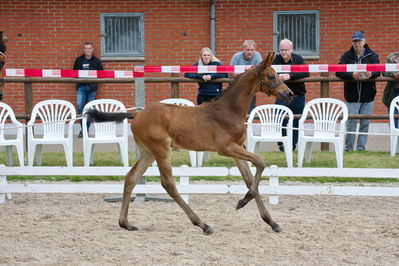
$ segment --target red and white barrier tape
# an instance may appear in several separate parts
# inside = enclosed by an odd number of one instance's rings
[[[79,78],[134,78],[143,77],[145,73],[242,73],[253,66],[247,65],[237,65],[233,66],[229,65],[223,65],[217,66],[213,65],[211,66],[138,66],[134,67],[134,71],[113,71],[79,70],[27,69],[5,69],[5,76],[34,77],[56,77]],[[306,72],[314,73],[327,72],[355,72],[378,71],[399,71],[399,64],[322,64],[320,65],[313,64],[309,65],[271,65],[278,73],[285,72],[283,73]]]
[[[4,76],[30,77],[51,77],[74,78],[133,78],[144,77],[144,72],[126,71],[119,71],[87,70],[67,70],[45,69],[5,69]]]

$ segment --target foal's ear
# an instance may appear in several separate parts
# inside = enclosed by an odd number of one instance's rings
[[[275,57],[275,53],[273,52],[269,52],[266,58],[267,64],[267,65],[271,65]]]
[[[266,57],[263,61],[262,64],[262,68],[267,68],[265,67],[270,66],[273,61],[275,57],[275,53],[273,52],[269,52]]]

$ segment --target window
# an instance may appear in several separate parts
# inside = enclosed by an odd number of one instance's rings
[[[103,13],[101,16],[101,32],[102,56],[106,58],[107,57],[119,58],[123,59],[144,57],[144,13]]]
[[[313,59],[319,59],[320,42],[319,38],[320,34],[319,32],[320,28],[319,23],[319,11],[278,11],[274,13],[274,48],[275,52],[279,53],[279,43],[281,39],[288,38],[293,42],[295,53],[302,55],[304,58]]]

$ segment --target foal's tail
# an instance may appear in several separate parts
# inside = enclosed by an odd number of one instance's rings
[[[136,116],[135,115],[134,113],[122,112],[102,112],[96,109],[89,109],[85,114],[90,121],[99,122],[105,122],[114,121],[119,123],[120,121],[121,123],[125,118],[132,119]]]

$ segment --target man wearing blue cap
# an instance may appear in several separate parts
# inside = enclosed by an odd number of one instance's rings
[[[376,93],[376,82],[361,82],[364,80],[378,77],[381,72],[375,72],[368,71],[364,72],[336,72],[336,76],[345,80],[344,85],[344,95],[350,116],[352,114],[373,114],[374,100]],[[378,64],[379,60],[378,55],[367,46],[363,31],[357,31],[352,36],[352,47],[343,54],[340,59],[339,64]],[[346,151],[350,151],[354,149],[355,138],[356,134],[347,134],[346,138],[345,149]],[[368,135],[358,135],[357,144],[357,150],[362,151],[366,150],[367,136]],[[360,119],[360,123],[359,132],[363,133],[368,132],[370,120],[366,119]],[[357,120],[355,119],[349,119],[347,123],[347,132],[356,132]]]

